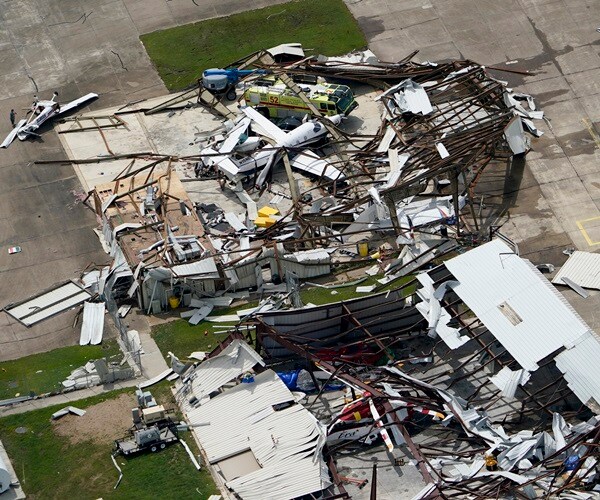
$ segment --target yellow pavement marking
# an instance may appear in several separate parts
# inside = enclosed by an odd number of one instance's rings
[[[600,150],[600,137],[596,132],[594,127],[590,120],[586,118],[582,119],[582,121],[587,129],[590,135],[596,144],[596,145]]]
[[[595,242],[592,240],[584,227],[584,223],[592,221],[600,220],[600,215],[599,217],[595,217],[583,220],[577,221],[576,222],[577,225],[589,246],[593,246],[600,245],[600,242]]]

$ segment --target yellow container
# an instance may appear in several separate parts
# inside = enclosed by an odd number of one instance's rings
[[[171,308],[171,309],[175,309],[179,306],[180,302],[180,300],[179,298],[175,296],[171,296],[170,298],[169,296],[169,304]]]
[[[255,225],[259,227],[269,227],[275,224],[276,220],[269,217],[257,217],[254,221]]]
[[[259,217],[263,217],[268,218],[273,215],[277,215],[279,212],[278,210],[268,206],[265,206],[258,210],[258,213]]]
[[[360,256],[360,257],[364,257],[368,256],[369,252],[368,242],[366,241],[362,241],[357,243],[357,250]]]

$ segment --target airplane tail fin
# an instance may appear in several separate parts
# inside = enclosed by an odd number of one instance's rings
[[[259,190],[263,186],[266,180],[271,169],[278,159],[279,153],[278,151],[273,151],[267,163],[263,169],[260,173],[257,179],[256,186]]]

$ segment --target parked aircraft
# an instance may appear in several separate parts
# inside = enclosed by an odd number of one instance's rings
[[[46,121],[73,109],[81,105],[98,97],[96,93],[89,93],[82,97],[63,105],[55,101],[58,95],[55,91],[51,100],[37,100],[37,96],[35,97],[30,110],[28,112],[28,118],[20,120],[2,143],[0,148],[6,148],[17,138],[22,141],[33,136],[39,136],[35,131]]]

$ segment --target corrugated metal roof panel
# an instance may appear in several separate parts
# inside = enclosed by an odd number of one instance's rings
[[[575,251],[557,273],[552,282],[555,284],[565,285],[561,278],[567,278],[580,286],[585,288],[600,289],[600,254],[580,251]]]
[[[251,449],[261,468],[228,482],[227,486],[243,499],[290,499],[320,491],[330,485],[327,469],[321,455],[321,447],[325,439],[325,433],[318,421],[303,406],[296,404],[276,412],[272,406],[294,401],[294,396],[273,371],[268,370],[255,376],[254,382],[239,385],[225,391],[199,407],[188,412],[188,419],[193,424],[206,424],[192,427],[212,464]]]
[[[502,240],[494,240],[444,263],[460,284],[452,288],[525,370],[533,371],[538,368],[537,362],[563,346],[569,346],[590,330],[588,325],[583,321],[561,295],[529,262],[519,258]]]
[[[555,362],[573,392],[584,404],[588,404],[592,410],[596,411],[600,402],[600,365],[598,361],[600,358],[600,343],[592,331],[581,337],[573,347],[562,352],[555,357]]]
[[[213,257],[209,257],[192,263],[176,265],[170,268],[175,275],[180,277],[187,276],[205,275],[214,274],[218,275],[217,267]]]
[[[245,342],[235,338],[219,355],[204,361],[196,368],[191,385],[193,394],[199,400],[201,400],[230,381],[250,370],[257,364],[264,365],[262,358]]]
[[[83,315],[80,338],[80,345],[86,345],[90,343],[94,345],[100,344],[103,336],[104,322],[104,303],[96,303],[86,302],[84,305]]]
[[[286,254],[285,256],[286,258],[291,257],[295,258],[299,262],[330,262],[331,259],[330,254],[327,250],[321,249],[312,249],[310,250],[294,252],[293,254]]]
[[[4,309],[9,314],[27,326],[30,326],[53,315],[68,309],[89,299],[91,294],[73,282],[69,281],[54,288],[15,305],[10,305]]]

